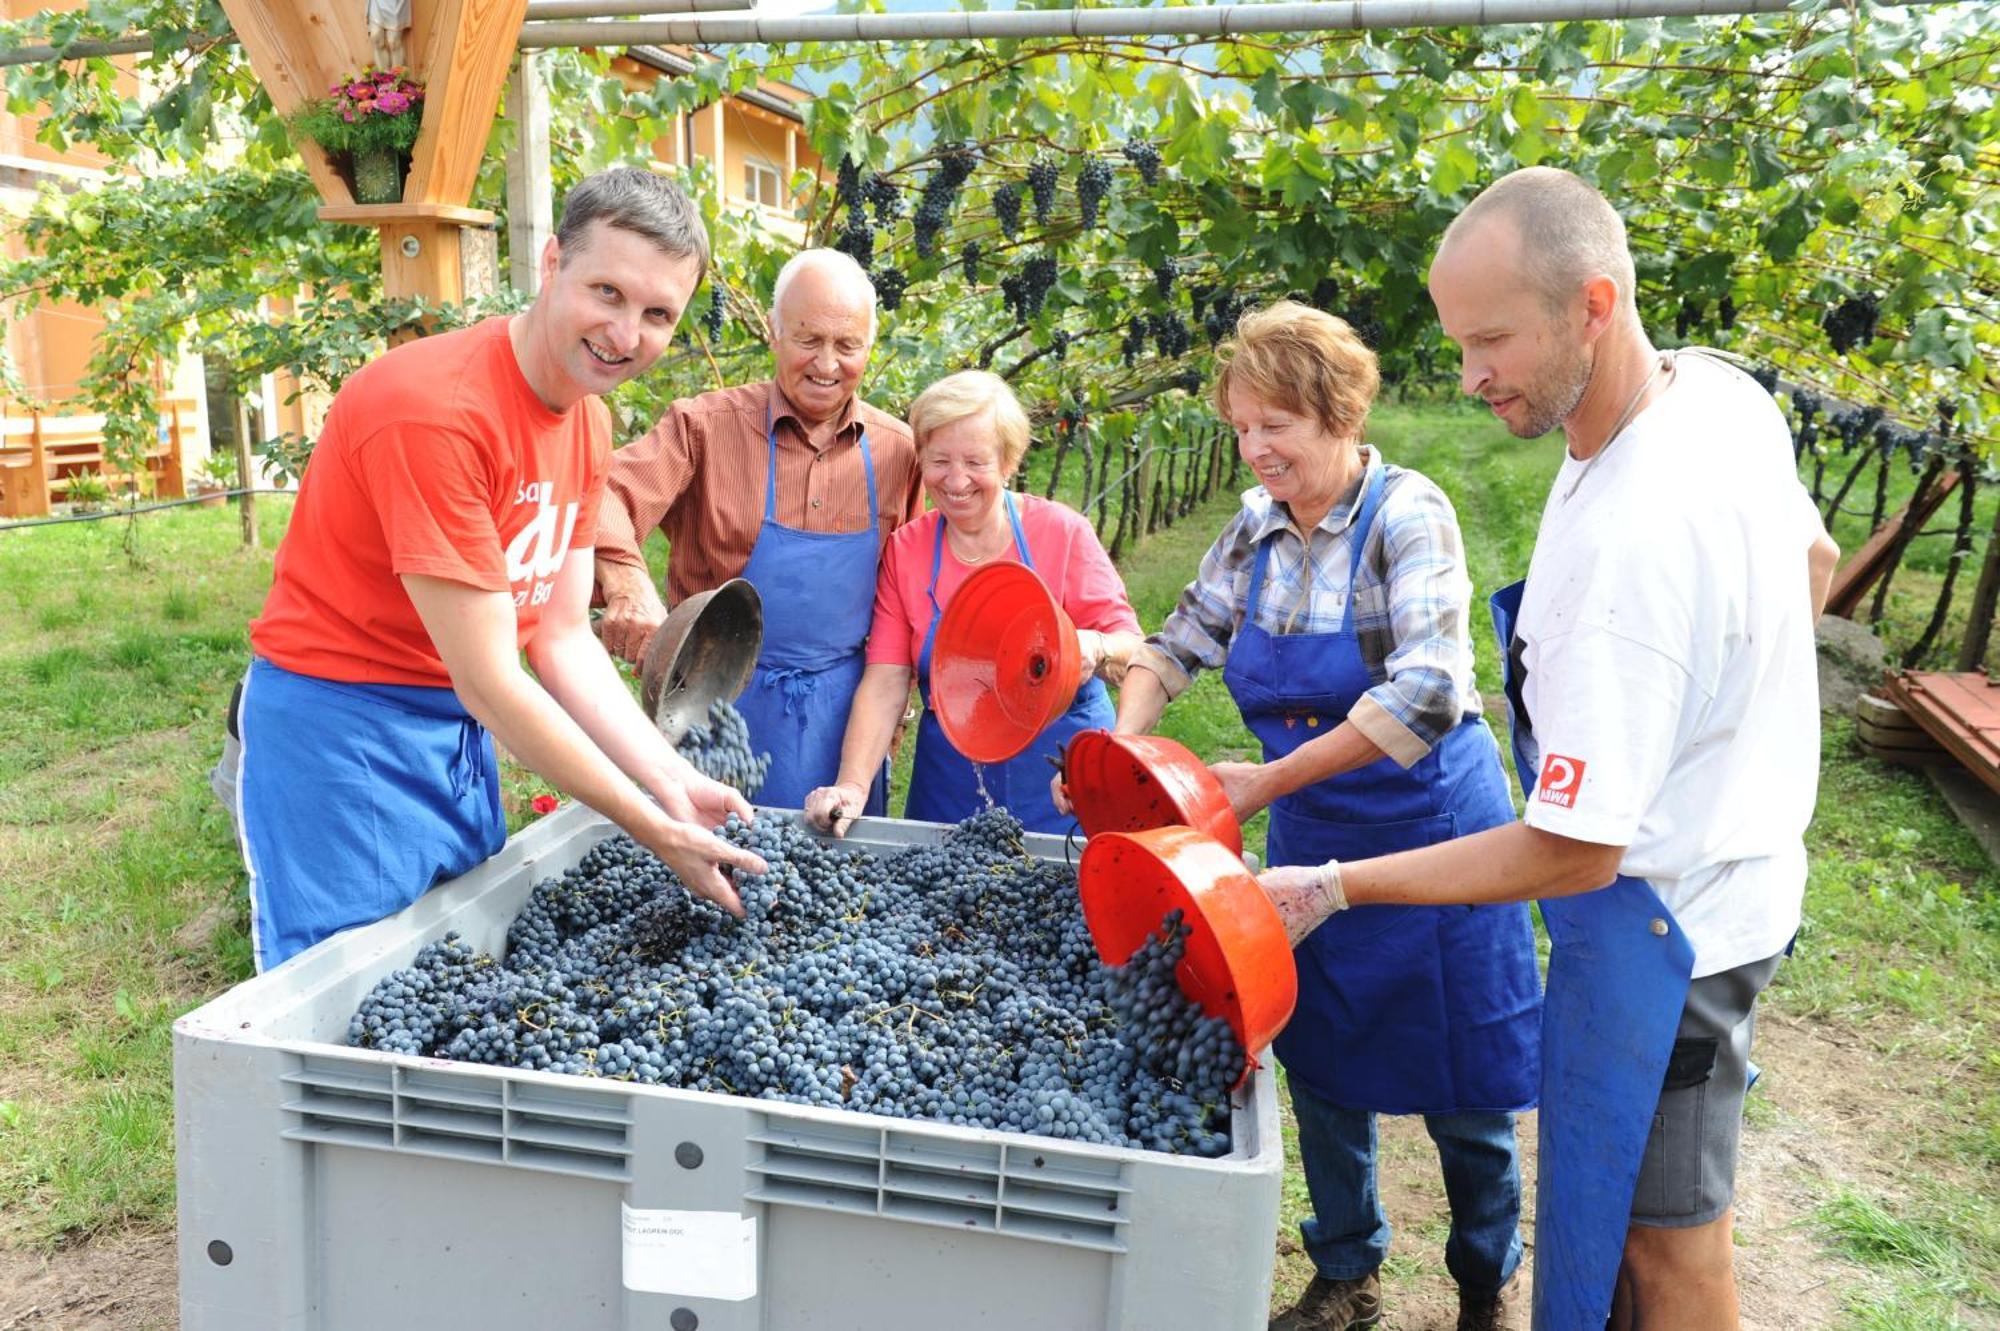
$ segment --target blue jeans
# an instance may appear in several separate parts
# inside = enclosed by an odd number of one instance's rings
[[[1292,1080],[1290,1084],[1302,1165],[1314,1214],[1301,1223],[1302,1242],[1320,1275],[1333,1279],[1355,1279],[1379,1269],[1389,1249],[1392,1230],[1381,1209],[1376,1182],[1376,1115],[1333,1105]],[[1519,1232],[1520,1184],[1516,1154],[1514,1117],[1511,1113],[1476,1112],[1424,1115],[1426,1127],[1438,1150],[1452,1218],[1445,1254],[1446,1267],[1461,1289],[1472,1294],[1494,1294],[1510,1279],[1524,1252]]]

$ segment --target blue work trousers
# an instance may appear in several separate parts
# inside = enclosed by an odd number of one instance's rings
[[[1375,1113],[1338,1107],[1290,1081],[1302,1165],[1314,1213],[1300,1224],[1303,1244],[1320,1275],[1333,1279],[1356,1279],[1378,1269],[1389,1251],[1392,1229],[1380,1206],[1376,1168],[1377,1138]],[[1521,1192],[1516,1152],[1514,1115],[1497,1111],[1424,1115],[1426,1127],[1437,1148],[1452,1218],[1444,1259],[1449,1272],[1465,1293],[1495,1293],[1511,1278],[1524,1253],[1519,1231]]]

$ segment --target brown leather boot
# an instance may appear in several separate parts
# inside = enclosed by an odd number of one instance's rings
[[[1459,1312],[1456,1331],[1509,1331],[1513,1324],[1509,1316],[1510,1297],[1515,1291],[1516,1281],[1511,1279],[1500,1291],[1492,1294],[1470,1294],[1461,1288],[1459,1295]]]
[[[1363,1331],[1377,1326],[1380,1319],[1381,1303],[1378,1276],[1372,1273],[1355,1280],[1334,1280],[1316,1275],[1295,1305],[1268,1322],[1268,1331]]]

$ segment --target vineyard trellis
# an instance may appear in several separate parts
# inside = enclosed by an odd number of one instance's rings
[[[1749,355],[1804,393],[1851,405],[1809,467],[1820,503],[1885,518],[1898,483],[1866,461],[1879,429],[1933,435],[1933,404],[1954,404],[1953,444],[1992,455],[2000,413],[2000,258],[1989,223],[2000,198],[2000,5],[1892,6],[1804,0],[1786,14],[1264,37],[1055,37],[797,45],[707,52],[683,78],[637,83],[604,52],[543,55],[559,114],[550,136],[558,192],[590,169],[643,156],[684,117],[765,77],[811,82],[807,138],[826,166],[788,182],[809,239],[847,249],[875,275],[884,313],[870,396],[892,411],[945,371],[987,364],[1014,383],[1067,472],[1088,471],[1077,493],[1114,546],[1156,528],[1222,470],[1190,427],[1172,442],[1151,437],[1156,403],[1187,403],[1241,309],[1287,294],[1343,315],[1379,350],[1388,385],[1441,389],[1453,363],[1423,291],[1424,265],[1442,227],[1487,179],[1545,160],[1574,168],[1614,197],[1632,229],[1643,318],[1669,342],[1702,342]],[[284,367],[329,387],[368,355],[385,320],[412,317],[380,300],[372,245],[314,218],[311,190],[240,56],[229,47],[169,42],[142,58],[139,95],[105,59],[8,68],[10,97],[47,108],[46,138],[88,137],[115,160],[176,165],[115,181],[87,196],[46,195],[25,222],[32,257],[0,266],[0,300],[80,299],[116,308],[89,390],[106,414],[145,407],[127,365],[191,345],[253,372]],[[762,372],[761,306],[790,247],[731,207],[707,163],[682,168],[704,200],[721,263],[675,355],[613,403],[628,428],[648,423],[666,399]],[[214,0],[101,0],[85,11],[0,25],[0,47],[218,29]],[[246,289],[294,298],[295,316],[278,329],[242,311]],[[505,212],[499,156],[491,153],[473,203]],[[244,149],[229,166],[207,160],[211,129],[239,130]]]

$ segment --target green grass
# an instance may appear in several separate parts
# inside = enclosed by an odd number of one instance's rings
[[[1990,1196],[1944,1195],[1932,1188],[1912,1206],[1893,1207],[1845,1186],[1814,1211],[1813,1224],[1837,1250],[1876,1273],[1889,1287],[1858,1291],[1848,1302],[1847,1312],[1858,1328],[1950,1328],[1967,1326],[1961,1310],[2000,1307],[1992,1273],[2000,1267],[2000,1208]]]
[[[185,511],[148,518],[139,533],[141,565],[128,561],[117,521],[14,532],[0,542],[0,696],[7,700],[9,724],[0,730],[0,1068],[0,1233],[38,1240],[169,1218],[173,1202],[170,1031],[172,1019],[250,973],[245,904],[227,821],[206,788],[206,769],[220,747],[220,712],[247,659],[246,625],[269,584],[269,548],[243,552],[230,516]],[[267,530],[281,525],[285,507],[267,504]]]

